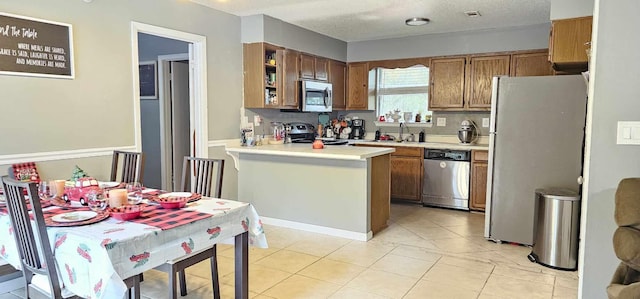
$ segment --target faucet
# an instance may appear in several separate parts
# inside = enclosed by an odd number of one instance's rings
[[[400,121],[399,130],[399,140],[403,141],[401,140],[403,140],[403,135],[402,137],[403,131],[403,124],[405,123],[401,122]]]

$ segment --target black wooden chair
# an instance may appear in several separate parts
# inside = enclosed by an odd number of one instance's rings
[[[31,293],[35,293],[48,298],[79,298],[61,286],[56,265],[54,259],[46,229],[42,208],[39,200],[31,200],[33,220],[32,223],[23,193],[25,189],[30,199],[38,199],[37,183],[21,182],[5,176],[1,178],[5,194],[8,211],[14,231],[13,235],[16,242],[20,259],[25,285],[26,298],[32,298]],[[130,296],[140,299],[139,279],[137,275],[124,281],[129,288]]]
[[[185,157],[184,160],[182,178],[182,191],[199,193],[203,196],[217,198],[221,198],[224,164],[225,160],[219,159],[210,159],[190,157]],[[209,258],[211,263],[212,285],[215,299],[220,299],[217,259],[216,260],[217,246],[213,245],[212,247],[198,252],[193,253],[186,257],[168,262],[156,269],[169,273],[170,294],[170,298],[177,299],[177,292],[176,281],[179,275],[180,289],[181,296],[186,296],[187,294],[185,269]],[[190,179],[193,174],[193,183]]]
[[[142,182],[144,171],[144,153],[140,152],[133,152],[117,151],[117,150],[113,152],[110,181],[128,182]],[[120,179],[117,179],[119,172],[120,174]],[[119,163],[122,167],[118,170]],[[120,158],[122,158],[122,163],[120,163]]]

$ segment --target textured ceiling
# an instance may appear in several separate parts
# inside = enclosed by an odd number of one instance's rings
[[[292,24],[345,41],[358,41],[418,35],[519,26],[550,23],[550,0],[189,0],[197,3],[239,16],[265,14]],[[428,17],[432,22],[424,26],[411,27],[404,24],[404,20],[411,17]],[[463,12],[477,9],[482,16],[474,18],[468,17]]]

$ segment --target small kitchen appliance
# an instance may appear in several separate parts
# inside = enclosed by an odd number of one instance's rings
[[[461,123],[460,129],[458,131],[458,137],[461,143],[464,144],[471,144],[477,140],[478,136],[477,128],[475,124],[472,120],[463,120]]]
[[[316,133],[315,128],[312,124],[299,122],[288,123],[290,130],[287,135],[291,138],[291,142],[296,143],[310,143],[314,141]]]
[[[351,122],[351,134],[349,138],[352,139],[364,139],[365,131],[365,121],[362,119],[353,119]]]

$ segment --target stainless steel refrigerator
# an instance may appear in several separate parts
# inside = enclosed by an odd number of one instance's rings
[[[566,76],[510,77],[495,77],[493,81],[490,133],[487,197],[485,217],[485,237],[493,240],[532,245],[534,236],[535,188],[561,187],[578,190],[582,167],[583,147],[587,94],[587,86],[582,76],[578,75]]]

